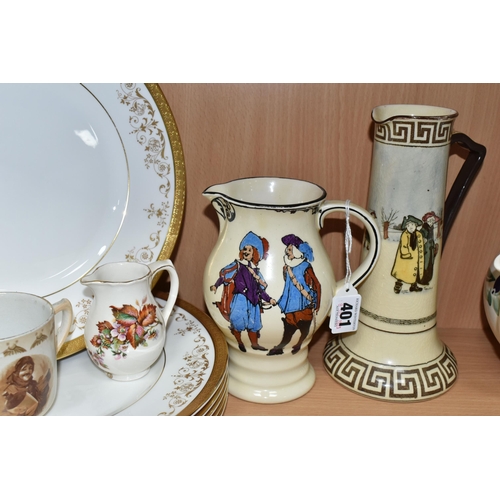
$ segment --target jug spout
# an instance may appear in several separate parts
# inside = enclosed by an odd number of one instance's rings
[[[299,206],[307,207],[316,205],[326,198],[326,193],[323,188],[313,183],[290,178],[268,177],[250,177],[236,179],[228,182],[208,187],[202,194],[213,201],[218,200],[246,208],[259,208],[288,209],[292,206]]]
[[[83,277],[80,281],[82,285],[88,286],[92,288],[93,285],[97,285],[102,284],[102,281],[98,279],[98,272],[97,274],[98,269],[97,269]]]
[[[151,273],[151,269],[146,264],[131,262],[117,262],[104,264],[85,276],[80,280],[81,284],[88,286],[92,289],[104,285],[112,285],[121,286],[138,282],[146,279]]]
[[[235,217],[233,213],[234,208],[231,208],[231,202],[234,196],[232,192],[231,182],[213,185],[205,189],[202,194],[205,197],[209,199],[218,216],[220,227],[221,230],[225,225],[227,220],[231,220]]]
[[[234,182],[230,181],[226,183],[216,184],[208,187],[203,191],[202,195],[210,200],[212,203],[216,200],[224,200],[228,202],[239,199],[244,195],[238,192],[237,187]]]
[[[202,195],[209,199],[211,201],[212,201],[216,198],[221,196],[223,197],[225,196],[225,192],[224,185],[222,184],[217,184],[206,188],[203,192]]]

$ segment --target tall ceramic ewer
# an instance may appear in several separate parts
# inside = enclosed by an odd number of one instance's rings
[[[457,362],[449,348],[439,339],[436,324],[438,274],[442,250],[446,237],[466,193],[483,162],[487,150],[461,133],[453,134],[453,123],[458,114],[452,109],[419,105],[388,105],[375,108],[372,113],[374,124],[374,140],[368,209],[375,217],[382,233],[381,256],[373,272],[358,290],[363,299],[357,332],[334,337],[327,343],[324,353],[324,366],[334,379],[346,387],[360,394],[383,400],[398,401],[418,401],[435,397],[450,389],[457,377]],[[468,156],[445,201],[449,152],[451,143],[457,143],[469,150]]]
[[[310,390],[315,380],[315,373],[308,360],[308,346],[314,333],[330,312],[333,296],[340,285],[335,279],[330,261],[320,237],[319,230],[327,213],[346,211],[346,203],[341,201],[327,201],[324,189],[309,182],[291,179],[258,177],[237,180],[207,188],[203,194],[210,199],[219,219],[219,237],[207,261],[203,283],[205,302],[210,314],[225,335],[229,348],[229,392],[238,398],[261,403],[278,403],[298,398]],[[372,217],[363,209],[351,204],[348,211],[363,222],[371,243],[370,249],[358,268],[352,274],[351,284],[360,283],[372,270],[377,260],[380,236]]]

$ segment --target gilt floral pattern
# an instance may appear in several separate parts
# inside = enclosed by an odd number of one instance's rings
[[[159,207],[152,202],[149,207],[143,209],[149,220],[156,220],[156,225],[163,229],[157,232],[152,232],[149,237],[150,243],[139,248],[133,247],[126,252],[125,260],[146,263],[153,261],[155,254],[162,240],[160,233],[170,222],[171,212],[171,207],[169,202],[171,187],[172,160],[168,154],[170,144],[167,132],[162,129],[165,125],[159,116],[154,106],[154,102],[147,98],[146,90],[135,84],[129,83],[120,85],[120,90],[117,91],[117,96],[120,103],[128,108],[129,116],[130,134],[135,136],[137,144],[143,149],[143,160],[145,169],[155,172],[158,184],[158,190],[165,198]]]
[[[145,296],[141,304],[132,305],[126,304],[121,307],[110,306],[114,318],[110,321],[106,320],[100,321],[96,324],[98,330],[97,334],[93,336],[90,342],[96,349],[95,353],[91,353],[91,358],[96,364],[106,368],[104,360],[106,353],[110,352],[115,359],[124,359],[128,356],[129,349],[136,349],[141,346],[147,348],[149,342],[157,339],[159,322],[157,316],[155,305],[146,303],[147,298]]]
[[[183,337],[187,334],[191,334],[193,340],[194,346],[190,351],[185,353],[183,357],[183,366],[179,369],[177,373],[172,375],[174,379],[174,389],[164,395],[163,400],[167,402],[168,409],[158,415],[166,416],[172,415],[178,412],[189,403],[194,394],[206,383],[211,371],[209,358],[210,346],[208,342],[202,325],[194,319],[190,319],[176,308],[175,313],[174,321],[179,324],[174,335],[179,335]]]

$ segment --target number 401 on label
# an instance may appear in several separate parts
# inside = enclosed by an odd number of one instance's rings
[[[356,331],[358,327],[358,321],[361,302],[361,297],[353,286],[345,287],[345,286],[339,290],[332,300],[332,307],[329,326],[333,334]]]

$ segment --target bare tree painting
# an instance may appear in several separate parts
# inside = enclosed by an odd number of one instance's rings
[[[388,233],[390,225],[393,223],[397,216],[398,211],[393,210],[391,209],[389,213],[387,215],[382,207],[382,213],[383,233],[383,237],[384,239],[388,239],[389,237]]]

